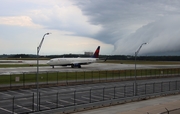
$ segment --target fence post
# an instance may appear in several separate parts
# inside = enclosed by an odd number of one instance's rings
[[[125,80],[126,78],[126,70],[124,70],[125,72]]]
[[[39,101],[37,104],[38,107],[39,105],[38,109],[39,107],[39,111],[41,111],[40,106],[41,102],[40,104],[41,100],[40,102],[41,98],[40,100],[40,91],[39,93],[39,97],[38,95]]]
[[[90,100],[89,102],[91,103],[91,89],[90,90],[90,96],[89,100]]]
[[[169,110],[166,108],[165,108],[167,112],[167,114],[169,114]]]
[[[48,72],[46,72],[47,82],[47,86],[48,84]]]
[[[155,93],[155,83],[153,83],[153,93]]]
[[[126,85],[124,85],[124,99],[126,96]]]
[[[66,83],[68,86],[68,72],[66,72]]]
[[[58,83],[58,71],[56,77],[57,75],[57,85]]]
[[[99,83],[100,81],[100,71],[98,71],[99,75],[98,73],[99,79]]]
[[[91,71],[91,80],[93,83],[93,71]]]
[[[11,82],[12,78],[11,80],[12,76],[10,73],[10,89],[11,87]]]
[[[77,70],[76,72],[76,84],[77,82]]]
[[[84,72],[84,84],[85,82],[85,70]]]
[[[57,91],[57,97],[56,95],[57,100],[57,104],[56,102],[57,106],[56,104],[57,109],[59,106],[59,93]]]
[[[12,109],[13,114],[14,114],[14,105],[15,101],[15,97],[14,95],[12,101],[13,99],[12,103],[13,101],[12,106],[13,104]]]
[[[34,113],[34,93],[33,91],[32,102],[32,109]]]
[[[104,100],[104,92],[105,86],[103,89],[103,102]]]
[[[145,96],[146,94],[146,84],[148,83],[145,83]]]
[[[163,83],[162,81],[161,84],[161,93],[163,89],[163,85],[162,87]]]
[[[24,74],[26,73],[23,73],[23,87],[25,87],[25,77]]]
[[[107,70],[106,72],[106,83],[107,81]]]
[[[135,86],[136,93],[135,91],[135,96],[138,96],[138,86],[139,86],[137,82],[135,85],[136,87]]]
[[[74,107],[76,104],[76,89],[74,92]]]
[[[112,72],[112,77],[113,79],[112,80],[114,81],[114,69]]]
[[[116,96],[116,85],[114,88],[114,100]]]

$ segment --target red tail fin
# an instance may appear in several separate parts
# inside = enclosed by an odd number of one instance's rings
[[[100,47],[99,45],[93,55],[93,58],[99,58]]]

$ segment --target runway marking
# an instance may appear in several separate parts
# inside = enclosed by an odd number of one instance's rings
[[[39,93],[40,92],[46,93],[50,90],[46,91],[41,89],[43,88],[39,89]]]
[[[74,99],[76,100],[74,101],[78,101],[86,103],[88,102],[78,99]],[[70,99],[74,100],[73,98]]]
[[[16,106],[30,111],[34,111],[32,109],[28,108],[25,107],[20,105],[16,105]]]
[[[12,98],[12,95],[5,93],[0,92],[0,94],[7,96],[11,96]]]
[[[1,106],[0,109],[5,111],[8,112],[12,113],[13,114],[18,114],[16,113],[11,111],[3,108]]]
[[[15,99],[20,101],[23,100],[28,100],[28,98],[17,98],[19,99]],[[32,99],[31,97],[30,100]]]
[[[80,98],[83,98],[89,100],[90,100],[89,96],[88,98],[87,98],[83,96]],[[91,102],[92,100],[96,101],[100,101],[92,98],[91,97]]]
[[[23,93],[13,91],[9,90],[6,91],[17,94],[24,95]]]
[[[73,104],[74,104],[74,103],[67,101],[60,99],[58,100],[66,103]]]
[[[48,101],[45,102],[57,105],[57,103],[52,102]],[[59,106],[65,106],[63,105],[62,105],[58,103],[58,107]]]
[[[104,97],[106,97],[110,98],[114,97],[114,94],[110,95],[106,95],[108,94],[104,95]],[[102,95],[103,97],[103,94]]]
[[[103,97],[92,95],[90,96],[93,97],[102,99]]]
[[[20,91],[29,93],[33,93],[30,89],[28,90],[19,89]]]
[[[38,106],[43,107],[48,109],[52,109],[51,108],[41,105]],[[37,106],[37,104],[35,103],[33,104]]]

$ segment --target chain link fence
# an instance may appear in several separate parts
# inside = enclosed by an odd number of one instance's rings
[[[39,83],[40,87],[56,86],[63,85],[82,84],[91,83],[110,82],[114,81],[131,80],[135,78],[134,74],[134,70],[109,70],[107,71],[94,71],[74,72],[40,72],[38,75]],[[37,76],[36,72],[32,73],[25,73],[17,74],[1,75],[0,78],[0,90],[7,89],[5,90],[10,89],[36,87],[36,82]],[[155,78],[172,77],[179,76],[180,72],[180,70],[179,68],[175,68],[173,69],[142,69],[135,71],[137,72],[136,75],[137,79],[144,79]]]
[[[39,110],[42,111],[55,109],[59,109],[59,112],[66,113],[73,112],[77,110],[83,110],[92,108],[97,107],[108,106],[108,105],[124,103],[134,101],[146,99],[148,99],[152,97],[161,96],[171,94],[179,93],[180,87],[180,81],[167,81],[165,82],[145,83],[137,84],[136,83],[137,87],[134,86],[134,84],[127,84],[119,86],[112,86],[110,85],[106,87],[93,88],[87,89],[69,91],[71,90],[62,90],[58,92],[51,93],[39,92]],[[36,112],[37,102],[36,92],[31,94],[18,96],[4,98],[0,98],[0,110],[2,106],[2,108],[8,110],[8,112],[13,113],[27,113]],[[135,87],[137,90],[137,95],[134,94]],[[161,114],[166,114],[165,112]]]

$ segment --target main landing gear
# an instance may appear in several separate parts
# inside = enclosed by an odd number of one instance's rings
[[[81,68],[81,65],[77,64],[79,65],[75,65],[73,64],[72,63],[71,68],[75,68],[76,67]]]

